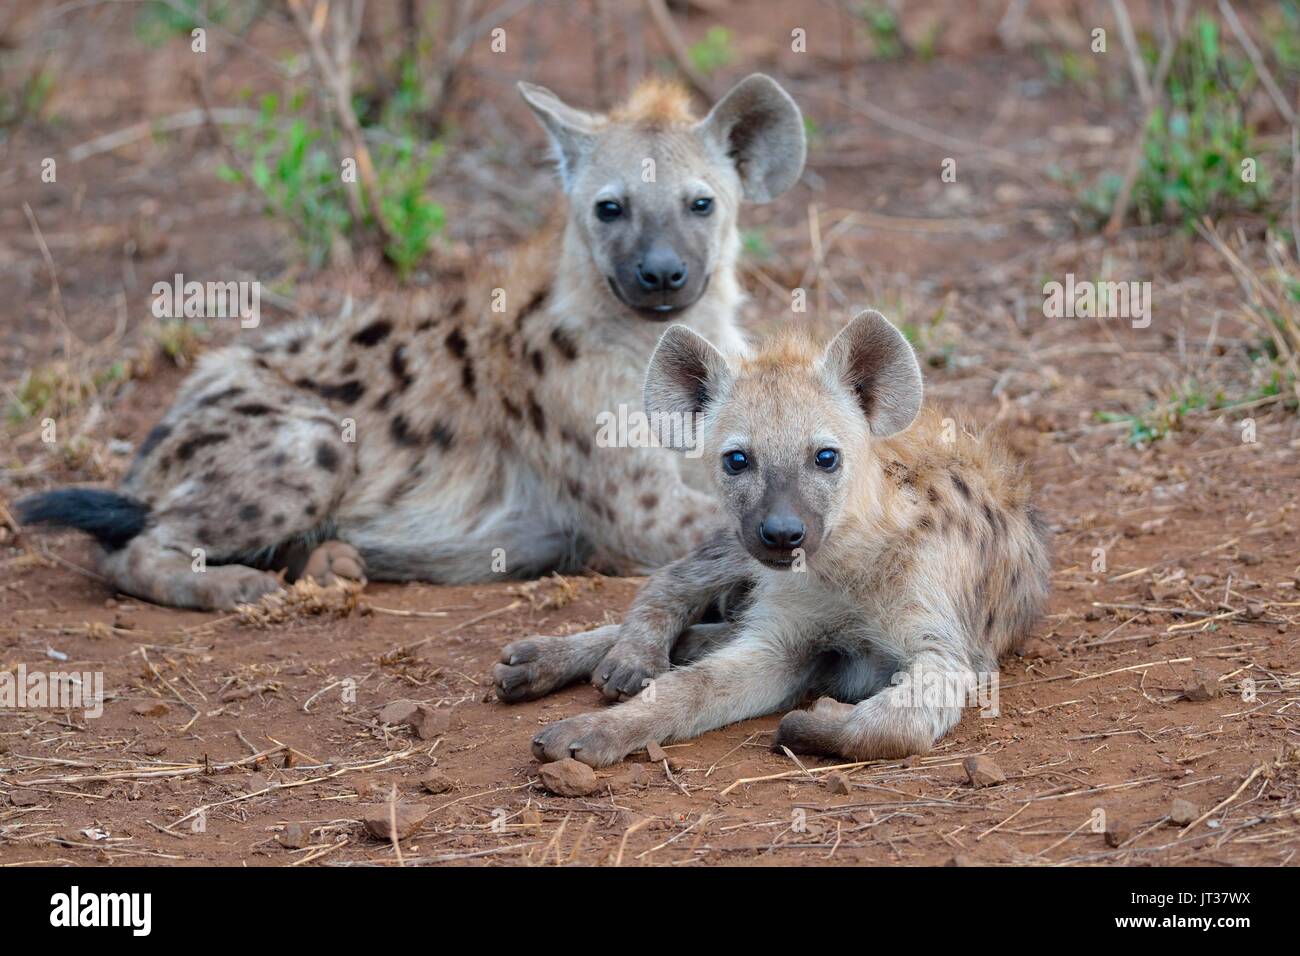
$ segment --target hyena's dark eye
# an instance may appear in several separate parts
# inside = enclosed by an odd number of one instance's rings
[[[835,469],[839,462],[839,452],[833,449],[826,448],[820,450],[815,454],[814,459],[817,466],[826,471],[831,471]]]
[[[746,469],[749,463],[747,455],[743,451],[736,450],[725,453],[722,457],[724,470],[730,475],[735,475]]]
[[[609,222],[618,218],[623,214],[623,207],[617,202],[609,200],[596,202],[595,211],[597,218],[604,222]]]
[[[710,214],[713,208],[713,199],[704,197],[696,199],[692,202],[690,208],[692,212],[702,216],[706,216]]]

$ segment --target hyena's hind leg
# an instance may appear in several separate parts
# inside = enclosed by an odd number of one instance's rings
[[[333,547],[330,515],[355,471],[355,445],[344,441],[341,424],[322,401],[271,376],[230,362],[197,376],[143,446],[123,486],[123,492],[150,505],[145,530],[118,549],[106,551],[100,563],[103,573],[121,590],[161,603],[207,609],[226,608],[255,599],[280,585],[269,569],[283,568],[294,551],[309,554],[302,566],[329,576],[360,578],[365,570],[359,554],[349,546]]]
[[[854,760],[895,759],[926,753],[959,723],[962,709],[978,679],[976,669],[956,655],[940,651],[924,651],[899,666],[897,676],[876,693],[853,705],[821,697],[811,709],[792,711],[784,716],[773,738],[773,749],[789,748],[793,752],[846,758]]]

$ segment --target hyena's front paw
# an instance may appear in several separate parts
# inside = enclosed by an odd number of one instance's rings
[[[503,648],[499,662],[494,667],[493,676],[496,695],[503,702],[517,702],[541,697],[577,679],[567,661],[568,655],[562,637],[532,637],[510,643]]]
[[[638,747],[624,738],[604,713],[577,715],[548,725],[533,738],[532,749],[535,757],[543,763],[571,757],[597,769],[620,761]]]
[[[310,577],[324,588],[342,582],[353,582],[365,585],[365,563],[359,552],[349,544],[336,540],[331,540],[322,543],[313,550],[302,572],[302,577]]]
[[[785,747],[796,753],[827,756],[841,756],[843,751],[843,738],[848,718],[854,710],[854,706],[823,697],[818,700],[810,710],[797,710],[787,713],[782,719],[773,738],[773,749],[778,751]]]
[[[651,681],[666,672],[671,665],[667,654],[634,641],[619,641],[607,653],[590,675],[591,683],[607,698],[614,700],[627,700],[641,693]]]

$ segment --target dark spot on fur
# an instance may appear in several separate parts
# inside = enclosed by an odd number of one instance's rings
[[[151,429],[142,443],[137,454],[137,458],[143,458],[150,454],[156,447],[170,435],[172,431],[171,427],[165,424],[160,424]]]
[[[324,384],[314,383],[306,378],[300,378],[294,382],[297,387],[311,390],[328,400],[335,400],[350,404],[355,403],[365,394],[365,386],[357,380],[351,380],[336,384]]]
[[[389,408],[395,392],[389,391],[384,393],[376,403],[375,402],[374,408],[379,411],[385,411]]]
[[[357,368],[357,360],[353,358],[346,361],[340,370],[340,373],[346,376],[354,373]]]
[[[516,326],[521,327],[527,319],[535,313],[543,304],[546,300],[549,293],[549,288],[541,288],[531,297],[520,311],[516,318]]]
[[[284,526],[287,520],[286,516],[283,514],[275,514],[272,519],[272,525],[277,528]]]
[[[393,418],[390,424],[390,435],[398,445],[409,447],[417,445],[418,440],[412,431],[405,417],[399,414]]]
[[[251,522],[260,518],[262,514],[260,506],[254,503],[250,503],[242,506],[238,513],[240,520],[247,522]]]
[[[467,357],[462,368],[462,386],[469,396],[475,397],[476,393],[476,378],[473,364]]]
[[[535,350],[530,353],[529,358],[534,370],[537,375],[541,376],[545,374],[545,361],[544,356],[540,350]]]
[[[315,450],[315,458],[317,465],[328,471],[333,472],[337,470],[339,462],[339,455],[336,449],[324,443],[317,443]]]
[[[988,612],[985,624],[985,631],[986,635],[991,634],[993,630],[995,622],[995,616],[994,612],[991,608]]]
[[[963,478],[954,471],[951,475],[952,484],[955,488],[966,500],[970,500],[971,496],[971,490]]]
[[[188,439],[176,448],[176,458],[181,461],[187,461],[191,459],[196,451],[204,447],[224,442],[229,436],[225,433],[214,432],[201,434]]]
[[[372,347],[382,341],[391,333],[393,326],[391,322],[384,319],[380,319],[373,322],[360,330],[352,336],[351,341],[357,344],[367,347]]]
[[[927,515],[923,515],[918,520],[916,526],[918,530],[925,532],[933,529],[934,523],[931,517]]]
[[[445,450],[451,446],[454,440],[454,434],[449,428],[439,422],[435,422],[430,431],[430,441],[437,445],[440,449]]]
[[[652,492],[648,492],[641,495],[638,500],[641,506],[647,510],[651,510],[655,509],[659,501],[658,496]]]
[[[273,407],[260,403],[252,402],[235,406],[234,411],[240,414],[248,416],[257,417],[267,415],[274,411]]]
[[[296,355],[300,353],[305,343],[302,338],[295,338],[286,345],[286,352],[292,355]]]
[[[433,327],[436,323],[435,319],[430,318],[421,321],[417,324],[416,329],[417,332],[422,332],[427,331]]]
[[[304,514],[310,517],[316,515],[318,510],[316,504],[310,503],[304,507]]]
[[[527,397],[529,418],[534,429],[540,434],[545,434],[546,424],[545,413],[530,390]]]
[[[413,380],[407,368],[405,345],[399,343],[395,345],[390,356],[389,367],[398,384],[398,391],[403,391],[410,386]]]
[[[518,406],[508,397],[502,395],[502,401],[503,407],[508,417],[517,421],[522,417],[522,413]]]
[[[682,515],[678,523],[678,527],[683,528],[688,527],[694,523],[696,516],[692,513],[687,513]]]
[[[453,328],[448,334],[445,339],[445,345],[451,351],[453,355],[459,359],[463,359],[467,352],[468,344],[462,332],[459,328]]]
[[[220,392],[211,394],[201,399],[197,403],[199,407],[209,407],[230,398],[235,397],[243,393],[245,389],[241,387],[231,387]]]
[[[559,353],[568,361],[574,361],[578,356],[579,352],[576,344],[565,329],[557,326],[552,330],[550,338],[552,343]]]

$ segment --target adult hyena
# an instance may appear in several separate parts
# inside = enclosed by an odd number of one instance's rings
[[[551,139],[569,209],[562,230],[541,235],[521,249],[507,268],[471,279],[463,295],[432,308],[381,307],[339,324],[296,323],[256,344],[235,345],[207,355],[145,441],[119,490],[63,488],[19,502],[21,520],[79,527],[98,539],[100,572],[119,590],[162,604],[223,609],[279,588],[275,569],[342,577],[463,582],[575,569],[586,564],[628,574],[674,561],[698,544],[714,505],[669,451],[655,447],[598,447],[598,414],[639,407],[644,370],[666,320],[680,322],[731,348],[740,349],[737,216],[742,200],[767,202],[797,181],[806,155],[802,117],[792,99],[770,78],[755,74],[736,85],[702,120],[692,116],[686,95],[677,87],[651,81],[609,116],[574,109],[543,88],[521,83],[520,91]],[[206,571],[193,571],[196,549],[206,555]]]

